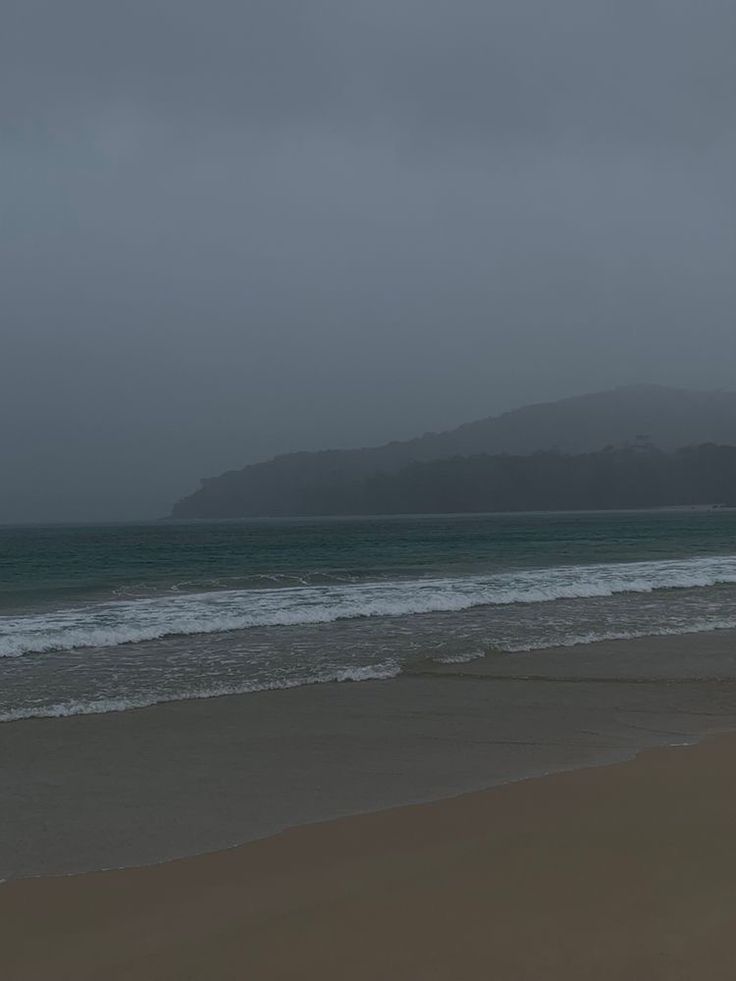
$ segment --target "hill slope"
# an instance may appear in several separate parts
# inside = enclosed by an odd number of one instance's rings
[[[635,386],[519,408],[499,416],[469,423],[444,433],[430,433],[416,439],[371,448],[289,454],[205,480],[199,490],[175,504],[173,517],[220,518],[252,516],[345,513],[347,487],[378,474],[393,474],[414,463],[477,455],[522,454],[544,451],[578,454],[644,441],[665,450],[703,443],[736,444],[736,392],[692,392],[658,386]]]

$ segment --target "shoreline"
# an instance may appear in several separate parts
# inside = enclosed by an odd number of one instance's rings
[[[391,680],[315,686],[158,705],[134,711],[4,723],[0,728],[0,801],[5,831],[0,842],[0,879],[16,880],[32,876],[139,867],[230,848],[295,827],[416,803],[434,801],[552,773],[628,759],[647,747],[694,743],[710,733],[736,728],[736,631],[596,643],[598,644],[508,657],[494,655],[464,664],[432,664],[432,670],[405,674]],[[645,655],[647,684],[641,683]]]
[[[100,708],[78,708],[46,714],[35,708],[11,710],[7,716],[0,714],[0,733],[3,726],[40,722],[59,722],[84,716],[96,717],[119,713],[135,713],[167,706],[219,699],[241,698],[285,691],[308,689],[323,685],[349,684],[423,677],[464,677],[538,681],[595,680],[629,681],[635,680],[625,676],[579,678],[554,676],[548,679],[544,674],[534,675],[504,671],[495,677],[484,665],[499,663],[497,658],[519,659],[519,663],[529,663],[530,659],[577,655],[590,651],[616,650],[635,645],[648,649],[694,640],[702,643],[717,635],[736,640],[736,626],[730,623],[705,627],[701,625],[671,631],[612,634],[544,646],[490,648],[487,653],[455,658],[428,657],[388,666],[384,664],[364,665],[334,669],[334,676],[308,677],[281,684],[255,683],[253,687],[185,692],[160,697],[150,701],[133,699],[124,703],[112,699],[99,699]],[[683,682],[709,680],[697,675],[676,679]],[[641,677],[639,681],[656,683],[663,679]]]
[[[345,822],[408,809],[422,808],[480,796],[524,783],[548,780],[561,776],[627,765],[635,762],[641,755],[655,752],[695,748],[704,743],[732,736],[736,739],[736,720],[732,726],[726,729],[709,732],[682,742],[676,742],[640,749],[634,749],[619,758],[598,759],[583,763],[559,766],[554,769],[505,779],[500,783],[476,789],[425,799],[413,800],[388,806],[353,812],[337,817],[316,819],[305,823],[288,825],[258,837],[245,839],[221,848],[151,861],[145,864],[102,867],[85,870],[50,873],[40,872],[15,878],[0,878],[0,887],[26,882],[70,879],[111,874],[140,873],[179,863],[234,853],[244,848],[277,839],[305,829],[327,827]]]
[[[736,810],[736,789],[732,780],[736,733],[706,737],[694,746],[643,750],[632,760],[539,777],[430,803],[404,806],[293,829],[225,851],[139,869],[20,880],[0,885],[0,940],[15,981],[46,978],[170,979],[207,977],[222,981],[255,974],[259,979],[294,978],[478,978],[493,970],[506,981],[543,977],[555,979],[725,979],[733,976],[732,924],[736,914],[736,854],[730,845]]]

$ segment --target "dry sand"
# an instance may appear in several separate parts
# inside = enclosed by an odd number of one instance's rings
[[[711,981],[736,978],[736,736],[720,736],[689,748],[651,750],[629,763],[559,774],[447,800],[300,828],[232,850],[144,869],[17,881],[0,886],[0,976],[8,981],[224,979],[345,981],[498,979],[502,981],[608,981]]]

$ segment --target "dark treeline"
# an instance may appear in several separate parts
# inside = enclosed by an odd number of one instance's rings
[[[339,473],[293,471],[281,474],[272,468],[251,467],[231,481],[221,479],[181,503],[174,512],[176,517],[229,518],[251,516],[420,513],[637,508],[708,504],[736,505],[736,446],[706,444],[666,453],[649,446],[634,446],[573,455],[545,451],[529,455],[479,455],[413,463],[391,473],[379,473],[355,479]]]

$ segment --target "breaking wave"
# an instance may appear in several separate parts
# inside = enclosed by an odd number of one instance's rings
[[[620,593],[646,593],[659,590],[736,584],[736,555],[690,559],[519,570],[491,575],[317,585],[290,588],[229,590],[120,600],[35,614],[0,618],[0,658],[82,648],[112,647],[176,636],[218,633],[257,627],[315,624],[362,617],[388,617],[456,611],[487,605],[533,604],[565,599],[604,597]]]
[[[710,620],[701,620],[671,628],[661,625],[639,630],[598,631],[570,635],[550,643],[510,644],[500,648],[484,646],[461,653],[427,657],[425,662],[406,663],[390,660],[372,664],[325,668],[311,673],[255,680],[233,684],[216,684],[200,687],[147,690],[121,697],[93,697],[31,705],[0,711],[0,723],[40,718],[62,718],[83,715],[92,715],[141,709],[161,704],[292,689],[318,685],[395,679],[404,673],[410,675],[422,674],[433,665],[463,665],[489,656],[512,657],[521,654],[546,651],[556,648],[571,648],[609,641],[621,641],[659,637],[680,636],[736,629],[736,618]]]

